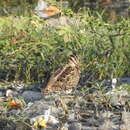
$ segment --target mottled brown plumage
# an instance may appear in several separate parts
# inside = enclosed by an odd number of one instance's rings
[[[59,69],[53,74],[52,75],[50,78],[50,79],[46,87],[42,92],[45,94],[51,93],[59,91],[71,89],[76,87],[79,81],[80,77],[80,71],[79,64],[79,60],[77,56],[70,56],[70,57],[67,64],[65,64],[65,66],[63,68]]]

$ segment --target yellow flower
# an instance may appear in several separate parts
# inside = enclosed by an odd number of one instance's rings
[[[35,120],[37,121],[35,121],[33,126],[36,128],[39,127],[45,128],[46,126],[46,121],[41,117],[40,117]]]

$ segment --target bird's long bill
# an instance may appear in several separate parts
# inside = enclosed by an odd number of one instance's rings
[[[79,58],[76,56],[70,56],[69,61],[70,64],[72,64],[72,66],[79,66]]]

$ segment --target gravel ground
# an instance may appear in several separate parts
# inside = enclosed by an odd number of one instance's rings
[[[51,130],[129,130],[130,126],[129,124],[130,120],[130,109],[129,104],[130,98],[129,94],[126,90],[122,89],[116,88],[110,90],[106,92],[102,92],[101,90],[94,89],[96,90],[94,91],[83,93],[76,89],[73,93],[67,94],[64,92],[48,95],[44,95],[40,92],[40,88],[36,85],[25,89],[25,86],[20,88],[16,84],[15,89],[10,87],[5,86],[7,87],[0,90],[0,111],[1,115],[0,120],[0,130],[38,130],[42,129]],[[7,107],[7,104],[3,105],[10,99],[16,99],[24,101],[24,105],[19,108]],[[46,120],[47,123],[45,127],[39,125],[35,126],[34,125],[36,121],[39,116]],[[47,119],[45,118],[49,115]]]

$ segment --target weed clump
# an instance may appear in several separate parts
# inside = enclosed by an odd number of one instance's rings
[[[99,17],[94,16],[86,12],[86,14],[78,14],[73,16],[73,22],[69,25],[63,26],[57,27],[59,28],[49,27],[45,21],[40,19],[36,16],[26,17],[17,17],[9,16],[11,17],[0,18],[0,66],[0,79],[5,80],[22,80],[26,82],[42,82],[46,81],[52,72],[65,63],[68,56],[70,54],[75,50],[80,57],[81,63],[81,68],[84,76],[90,77],[88,76],[94,75],[93,80],[97,79],[100,80],[105,78],[120,77],[129,75],[129,61],[130,57],[129,53],[130,49],[129,40],[130,42],[129,33],[129,20],[121,19],[123,20],[116,24],[111,24],[107,22],[104,22],[101,16]]]

